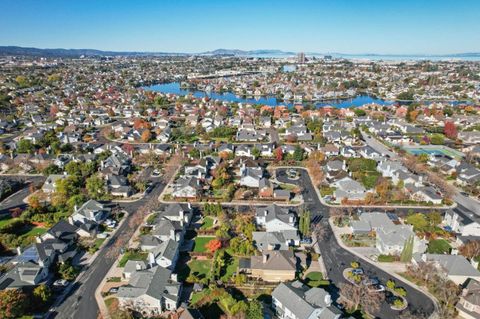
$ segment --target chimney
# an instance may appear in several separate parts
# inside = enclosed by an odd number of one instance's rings
[[[40,236],[36,236],[35,239],[37,243],[41,243],[42,241],[42,240]]]
[[[141,270],[142,268],[141,264],[140,263],[142,262],[139,261],[135,263],[137,264],[134,266],[136,266],[136,270]]]
[[[264,253],[263,255],[262,253],[262,262],[265,264],[268,260],[268,254]]]
[[[19,245],[16,249],[17,253],[17,255],[21,255],[22,254],[22,250],[20,246]]]
[[[74,211],[75,213],[78,209],[77,205],[75,203],[74,207]]]

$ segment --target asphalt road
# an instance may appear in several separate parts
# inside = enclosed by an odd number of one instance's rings
[[[131,238],[136,230],[129,226],[129,221],[139,208],[153,198],[157,198],[166,186],[157,179],[153,188],[144,198],[135,202],[125,203],[120,203],[119,206],[130,213],[114,235],[110,237],[106,245],[102,248],[97,257],[88,268],[79,281],[66,298],[50,315],[49,318],[53,318],[94,319],[98,317],[99,310],[95,297],[95,292],[121,252],[116,248],[115,243],[121,238]]]
[[[286,182],[298,185],[303,188],[305,207],[310,210],[312,219],[314,219],[318,216],[322,216],[321,222],[327,230],[325,238],[318,243],[327,271],[329,278],[335,286],[331,292],[333,298],[338,297],[338,287],[340,283],[347,283],[343,276],[343,270],[350,265],[351,261],[358,261],[365,272],[369,276],[378,278],[384,285],[390,279],[395,279],[398,285],[404,287],[407,292],[407,299],[409,303],[409,309],[413,312],[418,313],[431,314],[434,309],[434,305],[430,298],[421,292],[405,284],[400,283],[394,278],[374,265],[358,259],[357,257],[341,247],[337,242],[328,223],[329,212],[329,208],[322,204],[319,199],[307,172],[302,169],[298,169],[299,177],[297,180],[292,180],[287,177],[284,169],[277,169],[277,179],[281,182]],[[378,318],[390,319],[399,317],[399,312],[392,310],[388,303],[384,302],[378,314],[376,314]]]
[[[23,210],[28,206],[24,202],[24,200],[30,193],[29,187],[31,183],[38,185],[43,183],[46,177],[40,176],[3,176],[0,178],[4,179],[15,180],[20,182],[24,184],[21,189],[16,192],[5,199],[0,203],[0,216],[7,214],[9,214],[11,209],[16,208],[20,208]]]

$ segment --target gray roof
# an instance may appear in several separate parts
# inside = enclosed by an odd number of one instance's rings
[[[280,283],[272,293],[272,297],[279,301],[282,305],[284,307],[288,308],[297,318],[302,319],[310,318],[314,312],[318,315],[315,318],[327,319],[338,318],[340,314],[338,310],[326,308],[330,306],[325,301],[330,298],[329,294],[321,288],[310,288],[298,281],[288,283]]]
[[[274,248],[270,250],[288,250],[287,241],[300,240],[299,236],[297,231],[289,230],[279,232],[252,232],[253,240],[259,250],[267,250],[269,245]]]
[[[454,276],[464,276],[480,278],[480,272],[472,266],[464,256],[458,255],[453,255],[431,254],[425,254],[426,261],[432,261],[438,263],[449,275]]]
[[[155,258],[162,257],[172,261],[177,253],[179,248],[179,243],[171,239],[168,240],[163,242],[159,245],[151,250],[151,252],[154,256]]]
[[[294,213],[290,212],[287,208],[283,208],[277,205],[274,204],[266,207],[260,207],[256,208],[256,216],[261,217],[266,217],[266,222],[276,219],[278,219],[286,223],[290,223],[290,219],[295,217]]]
[[[132,274],[128,285],[120,287],[118,291],[118,297],[123,298],[136,298],[144,294],[152,297],[158,300],[165,298],[175,301],[178,301],[179,294],[181,285],[178,283],[170,280],[171,271],[165,268],[159,267],[158,266],[146,270],[136,271]]]

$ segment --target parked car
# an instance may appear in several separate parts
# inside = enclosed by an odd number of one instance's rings
[[[378,284],[377,285],[373,285],[369,288],[372,290],[376,292],[384,292],[386,289],[384,285]]]
[[[69,282],[69,281],[63,279],[59,279],[57,280],[53,283],[53,287],[58,289],[63,288],[67,286],[68,286]]]
[[[362,282],[364,285],[368,286],[372,286],[380,284],[378,279],[369,277],[369,278],[364,279]]]
[[[114,294],[118,292],[118,287],[113,287],[111,288],[110,288],[108,292],[111,294]]]
[[[160,171],[156,169],[154,170],[153,171],[151,175],[154,177],[159,177],[160,175]]]
[[[363,269],[361,268],[356,268],[352,270],[352,274],[357,275],[363,275],[364,273]]]
[[[296,178],[298,174],[297,170],[295,169],[288,169],[286,172],[287,176],[290,178]]]

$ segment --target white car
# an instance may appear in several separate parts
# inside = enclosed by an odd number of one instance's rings
[[[58,288],[62,288],[68,286],[69,282],[69,281],[63,279],[60,279],[56,280],[53,284],[54,287]]]

